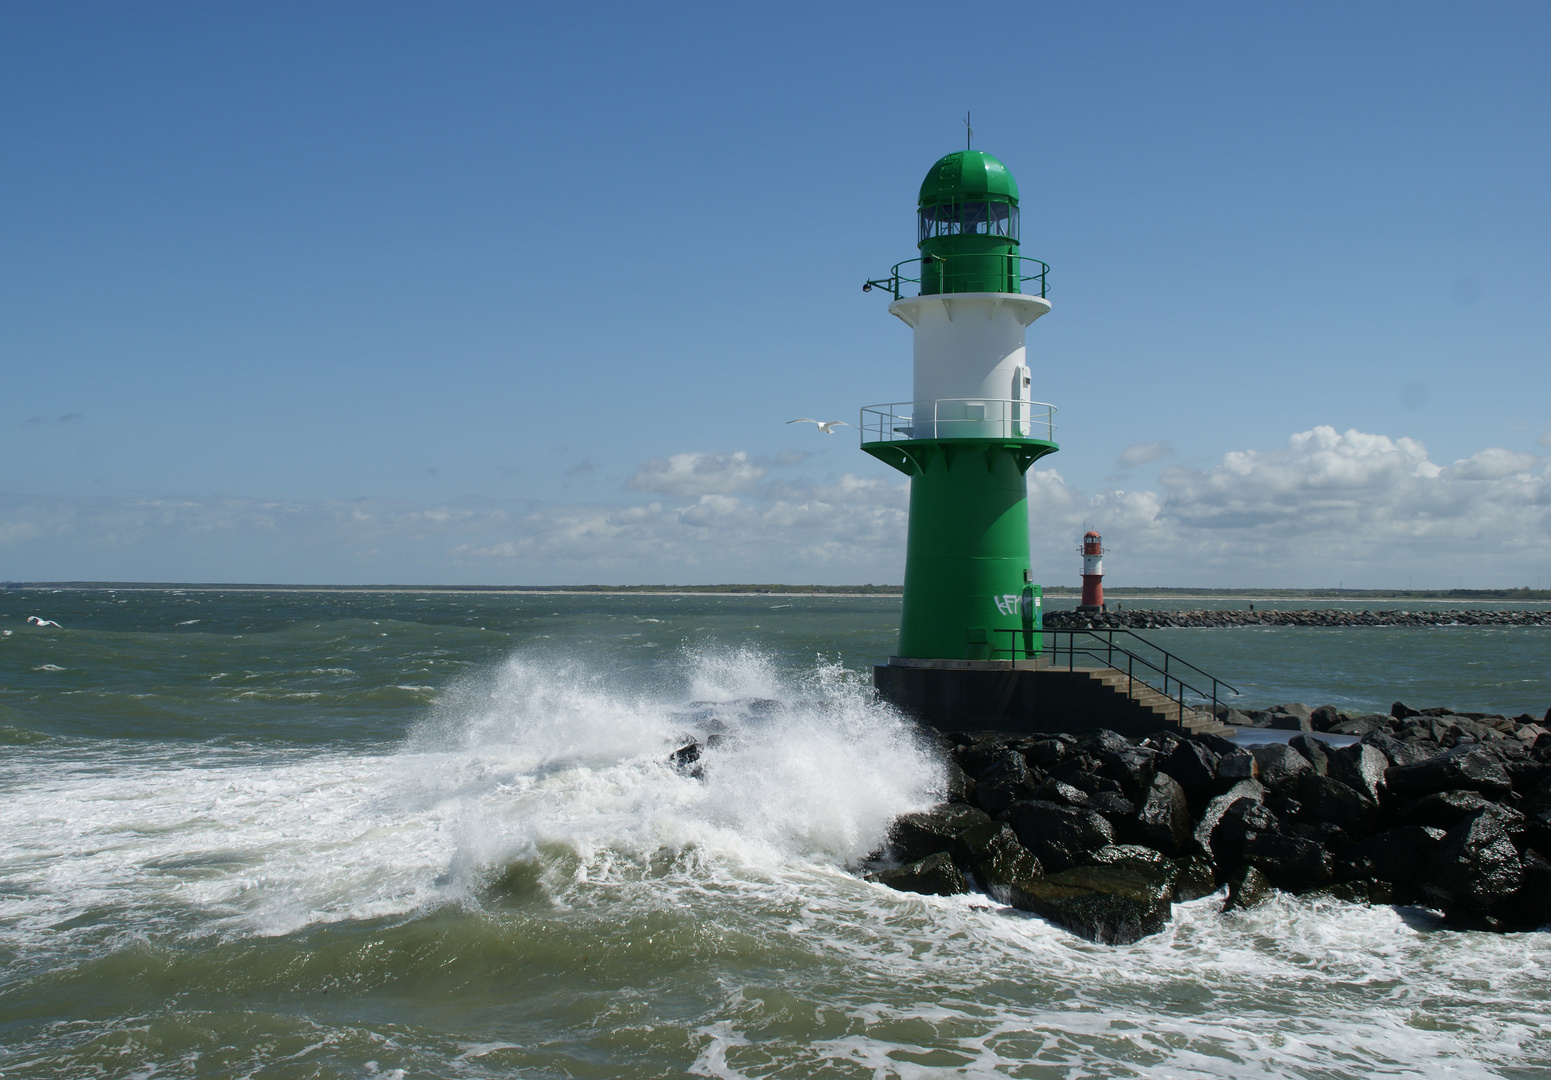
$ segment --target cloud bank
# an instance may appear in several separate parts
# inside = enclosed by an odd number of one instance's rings
[[[484,583],[789,581],[819,583],[900,581],[903,565],[909,484],[896,474],[769,480],[767,465],[742,452],[691,451],[643,462],[617,502],[555,503],[483,500],[427,506],[372,500],[303,502],[226,499],[64,499],[0,496],[0,560],[16,580],[131,580]],[[1292,436],[1280,449],[1231,451],[1207,467],[1165,466],[1152,487],[1080,492],[1055,469],[1030,470],[1029,497],[1035,575],[1046,583],[1076,583],[1076,539],[1090,526],[1104,532],[1110,583],[1144,585],[1551,586],[1551,458],[1492,446],[1448,465],[1433,463],[1419,441],[1321,426]],[[1135,457],[1155,461],[1156,444],[1139,444]]]

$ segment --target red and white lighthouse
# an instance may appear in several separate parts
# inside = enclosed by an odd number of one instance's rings
[[[1104,607],[1102,580],[1103,573],[1102,564],[1103,551],[1100,534],[1095,531],[1088,531],[1084,536],[1081,551],[1083,556],[1082,593],[1079,611],[1102,611]]]

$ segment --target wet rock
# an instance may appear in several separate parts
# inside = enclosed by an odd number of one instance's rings
[[[1056,737],[1044,737],[1025,740],[1021,745],[1021,749],[1030,765],[1047,771],[1061,764],[1074,744],[1073,740]]]
[[[1369,714],[1339,721],[1326,729],[1329,733],[1361,737],[1375,731],[1386,730],[1386,725],[1389,718],[1381,714]]]
[[[1298,799],[1303,806],[1305,818],[1317,822],[1329,823],[1349,832],[1367,827],[1377,815],[1378,808],[1376,802],[1335,778],[1312,771],[1299,774]]]
[[[1090,801],[1088,793],[1078,788],[1051,777],[1047,777],[1035,787],[1031,798],[1078,807],[1087,807]]]
[[[976,783],[952,758],[943,761],[944,769],[944,781],[943,792],[945,800],[952,803],[975,804]]]
[[[1081,735],[1077,742],[1077,748],[1095,759],[1102,761],[1106,755],[1119,752],[1127,752],[1133,749],[1132,743],[1122,735],[1107,728]]]
[[[1089,799],[1088,808],[1099,814],[1110,822],[1117,838],[1128,837],[1134,829],[1138,812],[1134,803],[1123,795],[1112,792],[1101,792]]]
[[[1504,765],[1515,791],[1525,794],[1533,793],[1537,788],[1551,780],[1551,763],[1525,760],[1521,761],[1510,761]]]
[[[1519,854],[1497,818],[1483,809],[1450,829],[1436,851],[1422,883],[1424,888],[1444,901],[1446,910],[1457,907],[1469,914],[1484,914],[1501,905],[1522,883],[1522,867]]]
[[[1352,745],[1335,749],[1328,754],[1328,775],[1352,788],[1377,803],[1383,791],[1383,777],[1390,764],[1378,747],[1362,743]]]
[[[989,895],[1000,902],[1007,903],[1010,895],[1009,889],[1013,883],[1041,876],[1043,869],[1037,859],[1019,843],[1013,830],[1004,823],[988,822],[971,827],[955,837],[950,848],[950,855],[960,869],[973,875],[976,883]]]
[[[1412,709],[1399,701],[1397,701],[1392,704],[1390,715],[1397,720],[1403,720],[1420,714],[1418,710]]]
[[[1534,850],[1524,851],[1521,857],[1521,874],[1522,882],[1517,899],[1516,922],[1527,928],[1538,928],[1551,924],[1551,863]]]
[[[1176,854],[1182,850],[1190,835],[1190,815],[1185,792],[1173,776],[1160,772],[1153,778],[1138,814],[1139,829],[1143,837],[1151,845],[1166,854]]]
[[[1279,887],[1297,891],[1331,882],[1333,874],[1333,862],[1330,853],[1318,843],[1301,837],[1284,835],[1276,832],[1261,832],[1246,835],[1242,847],[1243,862],[1264,871]]]
[[[1089,940],[1109,944],[1128,944],[1162,929],[1169,919],[1176,868],[1156,852],[1141,847],[1118,847],[1095,853],[1095,862],[1013,885],[1012,904],[1060,924]]]
[[[967,892],[968,888],[963,874],[946,852],[940,852],[896,868],[877,871],[872,875],[872,879],[893,889],[930,895],[951,895]]]
[[[1214,857],[1211,841],[1212,835],[1224,814],[1238,800],[1247,798],[1254,802],[1265,802],[1265,788],[1256,780],[1246,780],[1236,784],[1227,792],[1211,800],[1194,830],[1193,839],[1199,852]]]
[[[1328,753],[1332,749],[1328,744],[1309,735],[1301,735],[1290,739],[1288,744],[1309,762],[1316,773],[1323,775],[1328,774]]]
[[[1038,859],[1047,872],[1064,870],[1084,862],[1097,850],[1114,843],[1114,831],[1109,822],[1100,815],[1091,811],[1040,800],[1018,802],[1009,810],[1008,819],[1020,842]]]
[[[1297,789],[1299,772],[1312,771],[1312,766],[1304,756],[1290,746],[1283,744],[1271,744],[1254,748],[1253,753],[1259,766],[1259,781],[1268,790],[1278,794],[1291,796]]]
[[[1455,748],[1414,764],[1391,767],[1385,774],[1385,786],[1398,798],[1414,798],[1434,792],[1457,789],[1475,790],[1494,797],[1503,795],[1512,789],[1512,782],[1501,762],[1487,750],[1479,746],[1470,745]]]
[[[1168,755],[1160,760],[1157,767],[1158,771],[1172,776],[1187,793],[1196,790],[1204,791],[1212,786],[1216,772],[1216,755],[1198,742],[1182,739]]]
[[[1413,825],[1407,825],[1382,832],[1354,844],[1342,856],[1337,866],[1337,876],[1348,879],[1371,878],[1396,883],[1413,883],[1421,878],[1446,834],[1442,829]]]
[[[669,761],[676,770],[698,779],[703,776],[702,767],[697,764],[700,760],[702,755],[702,745],[698,742],[692,741],[669,754]]]
[[[1386,731],[1376,731],[1362,737],[1362,744],[1373,746],[1382,752],[1392,767],[1412,764],[1425,760],[1431,754],[1426,747],[1403,742]]]
[[[1477,792],[1465,790],[1456,790],[1434,793],[1404,804],[1395,811],[1395,820],[1404,825],[1429,826],[1448,830],[1467,817],[1493,805],[1491,801]]]
[[[905,814],[895,820],[890,831],[889,844],[896,857],[903,863],[914,862],[934,853],[947,851],[955,835],[973,826],[989,823],[991,819],[981,810],[960,804],[944,804],[925,811]]]
[[[1215,869],[1211,862],[1199,855],[1191,855],[1173,860],[1178,872],[1175,881],[1174,902],[1187,902],[1211,895],[1217,888]]]
[[[1343,719],[1342,715],[1333,705],[1322,705],[1312,710],[1310,716],[1313,731],[1328,732],[1332,730],[1333,726]]]
[[[1217,763],[1216,782],[1218,788],[1225,789],[1240,781],[1258,778],[1258,764],[1253,755],[1248,750],[1235,746],[1231,751],[1220,756]]]
[[[1265,902],[1271,898],[1275,890],[1270,880],[1264,873],[1254,866],[1243,866],[1228,877],[1228,895],[1223,907],[1224,912],[1253,908]]]
[[[1277,831],[1279,823],[1277,817],[1262,803],[1248,796],[1237,799],[1224,810],[1210,836],[1209,848],[1217,864],[1226,868],[1235,867],[1243,861],[1243,846],[1247,837],[1254,833]]]
[[[1149,748],[1129,746],[1124,749],[1105,754],[1101,760],[1105,775],[1119,783],[1125,796],[1134,801],[1144,796],[1156,772],[1156,752]]]
[[[1273,707],[1270,711],[1270,727],[1275,730],[1313,731],[1313,726],[1311,709],[1301,704],[1295,703]]]
[[[995,758],[986,764],[976,782],[976,799],[981,808],[994,817],[1001,817],[1014,802],[1031,797],[1034,789],[1033,778],[1022,755],[1012,750],[1005,749]]]

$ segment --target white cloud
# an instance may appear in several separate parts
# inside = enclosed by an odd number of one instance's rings
[[[1551,447],[1551,430],[1549,430],[1543,434],[1538,441],[1538,444],[1544,446]]]
[[[1150,441],[1135,443],[1125,448],[1119,456],[1118,463],[1121,469],[1133,469],[1173,455],[1174,451],[1168,442],[1163,440]]]
[[[497,583],[775,581],[809,582],[898,581],[902,576],[909,488],[904,478],[893,473],[762,480],[766,470],[744,454],[687,453],[648,462],[632,476],[632,487],[659,496],[643,505],[482,500],[420,505],[368,500],[303,502],[230,499],[84,499],[0,498],[0,556],[10,577],[34,579],[477,582]],[[1071,486],[1055,468],[1030,470],[1028,486],[1035,575],[1048,583],[1076,583],[1078,537],[1090,526],[1104,532],[1112,584],[1291,585],[1486,585],[1551,583],[1551,458],[1491,447],[1440,468],[1416,440],[1320,427],[1293,436],[1279,449],[1231,451],[1209,468],[1165,467],[1154,486],[1087,493]]]
[[[661,494],[674,498],[691,498],[706,494],[727,494],[747,490],[763,477],[765,469],[749,460],[745,452],[740,451],[730,454],[713,454],[698,452],[679,453],[666,458],[654,458],[644,463],[626,482],[627,489]]]
[[[1449,471],[1457,478],[1469,480],[1496,480],[1528,472],[1536,466],[1540,459],[1532,454],[1512,451],[1502,448],[1489,448],[1455,462]]]

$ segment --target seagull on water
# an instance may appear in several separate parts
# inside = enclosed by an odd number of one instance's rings
[[[810,418],[799,418],[787,422],[788,424],[803,423],[814,423],[820,431],[826,434],[834,434],[837,427],[852,427],[848,423],[839,420],[827,421],[821,421]]]
[[[27,623],[42,627],[49,627],[62,628],[59,623],[51,620],[44,619],[35,615],[27,616]]]

